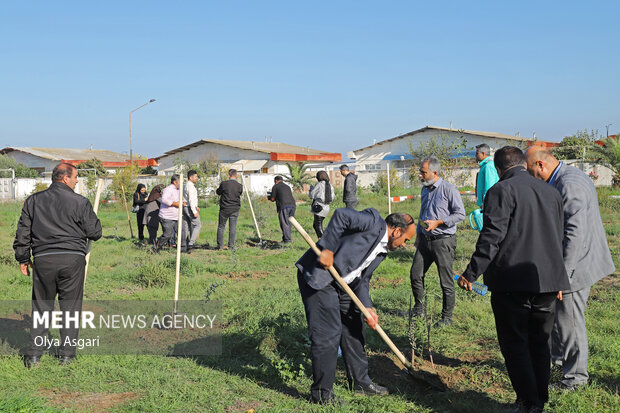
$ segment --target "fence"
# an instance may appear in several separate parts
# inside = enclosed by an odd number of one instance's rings
[[[51,185],[51,178],[0,178],[0,200],[7,200],[14,199],[23,200],[33,192],[37,183]],[[595,164],[583,163],[579,160],[562,161],[577,167],[592,178],[596,186],[611,186],[613,178],[613,172],[607,167]],[[446,169],[442,171],[442,177],[448,181],[460,187],[466,186],[475,187],[475,179],[479,169],[475,168],[458,168]],[[276,174],[244,174],[245,183],[249,192],[259,196],[264,196],[272,188]],[[395,168],[390,170],[391,174],[397,181],[399,187],[408,189],[418,194],[420,185],[416,175],[412,181],[411,176],[412,168]],[[387,170],[356,170],[358,187],[367,188],[375,185],[381,175],[386,176]],[[219,176],[201,178],[203,183],[201,187],[201,197],[211,196],[219,185],[220,181]],[[151,188],[157,184],[169,184],[170,176],[139,176],[135,180]],[[76,186],[75,192],[85,196],[89,195],[86,182],[88,178],[80,177]],[[112,177],[103,177],[103,192],[112,184]],[[332,183],[337,186],[341,186],[344,181],[333,175]],[[133,192],[134,188],[125,188],[129,192]],[[329,171],[335,174],[340,172]]]

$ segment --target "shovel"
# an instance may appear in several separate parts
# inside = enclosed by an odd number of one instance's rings
[[[446,389],[444,383],[437,376],[427,372],[415,369],[411,363],[406,358],[395,345],[379,324],[377,324],[375,329],[383,340],[406,368],[409,375],[415,379],[420,380],[437,389],[443,391]],[[372,319],[371,315],[356,295],[338,273],[332,264],[328,269],[332,276],[351,298],[362,313],[367,319]],[[312,239],[294,217],[290,217],[289,221],[297,230],[317,255],[320,256],[321,252]]]

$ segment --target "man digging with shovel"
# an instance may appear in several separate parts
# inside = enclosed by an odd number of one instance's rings
[[[395,213],[383,219],[375,209],[370,208],[360,212],[351,209],[343,208],[336,210],[317,246],[322,250],[319,258],[311,248],[297,261],[299,287],[306,314],[312,354],[313,382],[311,389],[311,401],[322,404],[339,404],[340,400],[333,392],[339,346],[342,351],[349,387],[358,394],[375,395],[384,395],[388,393],[387,389],[372,382],[368,374],[368,363],[364,347],[365,333],[362,314],[356,307],[351,298],[336,282],[326,269],[333,265],[351,289],[357,295],[372,317],[365,320],[374,330],[379,320],[369,296],[369,283],[374,271],[387,255],[388,250],[394,250],[403,245],[415,235],[416,229],[413,218],[409,214]]]

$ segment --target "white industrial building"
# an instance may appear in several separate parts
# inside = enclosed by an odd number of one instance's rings
[[[413,161],[411,154],[411,146],[417,148],[420,143],[426,143],[435,138],[440,143],[444,138],[446,142],[453,142],[462,139],[466,142],[466,147],[459,155],[473,157],[475,153],[475,146],[484,143],[489,145],[492,152],[504,146],[509,145],[525,148],[532,139],[498,133],[468,130],[461,130],[430,126],[426,126],[420,129],[355,150],[348,153],[349,158],[354,159],[356,170],[379,170],[386,169],[387,163],[390,162],[390,166],[396,168],[410,167]]]
[[[287,162],[309,162],[313,164],[322,164],[327,165],[341,161],[341,154],[323,151],[277,142],[272,142],[208,139],[202,139],[195,142],[169,151],[156,159],[159,165],[158,170],[159,174],[168,175],[175,173],[177,169],[175,165],[180,160],[192,163],[196,163],[204,161],[211,161],[217,163],[225,168],[234,168],[248,173],[283,174],[288,173]]]

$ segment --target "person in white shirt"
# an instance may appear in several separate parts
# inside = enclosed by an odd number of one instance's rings
[[[198,205],[198,196],[195,184],[198,180],[199,176],[195,170],[189,170],[187,177],[187,183],[184,189],[184,199],[187,205],[183,210],[183,232],[188,235],[183,241],[185,245],[184,246],[188,253],[193,248],[198,237],[201,227],[201,222],[199,213],[200,209]]]

